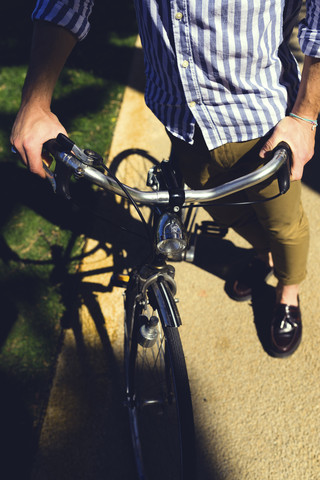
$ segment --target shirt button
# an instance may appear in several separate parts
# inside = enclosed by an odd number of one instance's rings
[[[182,67],[185,68],[187,68],[189,66],[189,62],[186,60],[185,59],[182,63]]]
[[[189,108],[190,107],[192,108],[196,106],[196,102],[195,101],[191,101],[189,104]]]
[[[183,16],[184,15],[180,12],[178,12],[175,14],[175,18],[178,20],[181,20]]]

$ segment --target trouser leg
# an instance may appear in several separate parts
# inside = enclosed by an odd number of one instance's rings
[[[304,279],[306,275],[306,269],[309,244],[309,224],[301,202],[301,181],[296,181],[291,183],[289,191],[285,194],[269,202],[261,203],[254,205],[254,209],[260,222],[268,233],[268,237],[275,267],[275,275],[280,281],[282,285],[289,285],[300,284]],[[277,179],[269,184],[255,187],[247,191],[248,199],[253,201],[277,195],[278,189]]]

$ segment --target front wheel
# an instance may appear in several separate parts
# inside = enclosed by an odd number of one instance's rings
[[[127,292],[125,330],[125,364],[127,401],[133,447],[139,480],[195,480],[195,444],[192,406],[187,371],[178,328],[166,325],[179,324],[179,315],[169,287],[166,282],[159,280],[148,287],[146,294],[147,302],[137,301],[137,287],[129,288]],[[154,328],[151,342],[146,342],[141,333],[150,320]]]

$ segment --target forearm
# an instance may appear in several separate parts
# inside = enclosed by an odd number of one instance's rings
[[[47,22],[37,21],[34,25],[34,29],[29,67],[22,93],[22,99],[21,106],[23,107],[28,103],[44,109],[49,109],[51,102],[54,88],[63,67],[70,53],[77,42],[76,37],[67,30],[53,24]]]
[[[292,151],[292,163],[291,172],[293,180],[301,179],[305,165],[312,157],[314,153],[315,135],[315,130],[313,125],[309,122],[295,117],[287,116],[278,123],[274,130],[272,135],[261,150],[260,154],[263,158],[269,152],[273,150],[279,142],[284,141],[288,143]],[[320,110],[320,59],[306,56],[305,59],[301,82],[296,100],[292,109],[292,113],[307,120],[317,120]]]
[[[292,110],[295,114],[305,118],[316,120],[320,111],[320,58],[316,58],[308,56],[305,56],[305,58],[301,82],[297,98]]]
[[[22,93],[21,106],[12,129],[10,140],[20,155],[23,161],[31,171],[45,178],[45,172],[43,168],[41,152],[43,143],[49,139],[54,138],[60,133],[67,133],[57,118],[51,111],[50,107],[53,93],[56,83],[67,58],[77,41],[76,37],[67,30],[47,22],[35,22],[29,69],[26,78]]]

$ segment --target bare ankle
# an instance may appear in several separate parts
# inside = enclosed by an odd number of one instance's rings
[[[294,306],[298,306],[299,285],[296,284],[292,285],[284,285],[279,282],[277,287],[276,290],[276,295],[277,303],[281,303],[290,305]]]
[[[269,252],[263,251],[265,252],[261,252],[257,253],[257,257],[267,265],[271,267],[274,267],[273,260],[271,252]]]

